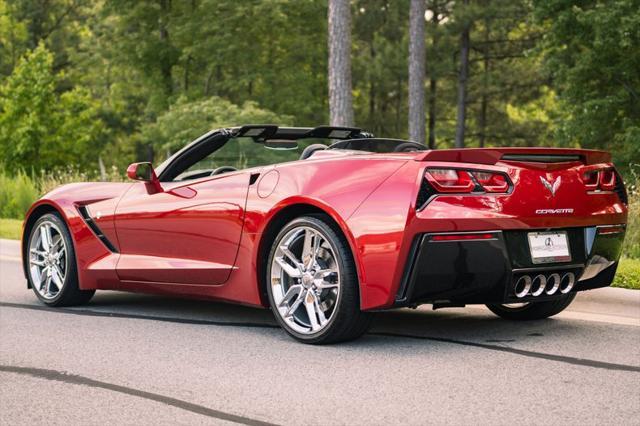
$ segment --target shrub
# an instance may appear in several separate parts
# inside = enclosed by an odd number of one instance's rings
[[[35,182],[28,175],[21,171],[10,176],[2,169],[0,169],[0,217],[9,218],[22,219],[32,203],[37,199],[40,194]]]

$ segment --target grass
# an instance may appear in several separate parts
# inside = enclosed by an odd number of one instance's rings
[[[8,219],[0,218],[0,238],[5,239],[9,239],[18,240],[21,238],[22,228],[22,220],[16,219]]]
[[[620,262],[614,282],[612,286],[616,287],[640,290],[640,259],[623,258]]]

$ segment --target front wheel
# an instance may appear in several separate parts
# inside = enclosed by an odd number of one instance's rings
[[[543,302],[533,302],[517,304],[490,304],[486,305],[493,313],[503,318],[511,320],[537,320],[547,318],[557,314],[561,312],[568,307],[575,297],[577,293],[569,293],[561,297],[556,300]]]
[[[372,314],[360,311],[358,279],[353,258],[347,242],[338,229],[324,215],[298,217],[286,225],[275,238],[268,260],[267,277],[267,287],[270,304],[277,321],[292,336],[303,343],[326,344],[354,339],[365,333],[370,323]]]
[[[28,242],[28,251],[27,255],[29,284],[40,301],[50,306],[68,306],[84,304],[89,301],[96,290],[83,290],[79,289],[74,247],[66,224],[57,214],[51,213],[44,215],[38,219],[31,230]]]

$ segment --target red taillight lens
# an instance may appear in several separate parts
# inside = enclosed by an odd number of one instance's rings
[[[475,184],[468,172],[462,170],[448,169],[428,169],[425,176],[438,192],[451,193],[469,193],[473,191]]]
[[[595,171],[588,171],[583,173],[583,182],[585,186],[588,190],[593,190],[597,189],[598,185],[599,175],[598,171],[593,170]]]
[[[437,192],[446,193],[470,193],[474,191],[494,193],[505,193],[509,191],[510,182],[508,178],[505,174],[497,172],[466,170],[436,168],[430,169],[425,172],[425,177]]]
[[[616,178],[615,174],[613,170],[602,170],[599,174],[599,183],[600,189],[606,191],[610,191],[614,190],[616,182]]]
[[[500,193],[507,192],[509,185],[508,181],[504,175],[499,173],[483,172],[473,172],[474,176],[480,185],[488,192],[496,193]]]
[[[612,169],[603,169],[595,169],[587,170],[582,173],[582,180],[587,190],[592,191],[600,190],[605,191],[611,191],[615,190],[616,184],[616,172]]]

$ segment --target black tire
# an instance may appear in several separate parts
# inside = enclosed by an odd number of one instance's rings
[[[348,243],[339,228],[330,221],[328,217],[319,214],[302,216],[291,221],[282,228],[274,240],[269,254],[266,271],[267,291],[272,312],[280,325],[287,333],[299,341],[308,344],[329,344],[353,340],[364,334],[369,327],[374,314],[360,310],[359,281],[353,257]],[[293,329],[286,323],[277,310],[270,279],[271,275],[272,262],[279,242],[290,230],[302,226],[309,227],[318,230],[330,239],[330,243],[334,249],[336,260],[340,270],[340,296],[328,324],[321,330],[313,334],[302,334]]]
[[[511,308],[507,306],[499,304],[490,304],[486,305],[493,313],[505,319],[518,321],[537,320],[544,319],[555,315],[561,312],[571,304],[577,294],[575,292],[564,295],[557,300],[541,302],[532,302],[524,306],[515,308]]]
[[[79,287],[76,258],[75,253],[74,246],[67,226],[63,219],[56,213],[49,213],[42,216],[34,223],[27,241],[27,250],[29,250],[29,244],[40,225],[44,222],[51,222],[55,224],[61,232],[61,235],[64,240],[66,248],[68,265],[62,288],[54,298],[45,298],[37,291],[30,273],[26,274],[30,286],[40,301],[49,306],[56,307],[73,306],[86,304],[90,300],[94,294],[96,290],[81,290]]]

